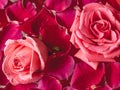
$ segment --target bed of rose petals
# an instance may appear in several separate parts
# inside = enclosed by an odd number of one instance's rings
[[[0,90],[120,90],[120,0],[0,0]]]

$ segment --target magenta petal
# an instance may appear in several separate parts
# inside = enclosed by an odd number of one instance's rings
[[[31,2],[27,2],[26,6],[24,7],[23,8],[22,1],[20,0],[19,1],[11,5],[6,9],[6,13],[10,20],[13,20],[22,21],[20,22],[25,21],[30,18],[36,14],[36,11],[34,6]]]
[[[78,90],[71,87],[71,86],[68,86],[63,89],[64,90]]]
[[[0,9],[4,9],[5,5],[7,5],[8,1],[9,0],[0,0]]]
[[[68,8],[68,6],[69,8],[72,3],[72,0],[46,0],[45,2],[45,6],[49,9],[57,11],[62,11]]]
[[[110,86],[106,85],[104,86],[99,86],[93,90],[113,90]]]
[[[66,57],[61,57],[55,58],[49,61],[46,67],[46,73],[49,75],[51,75],[59,79],[59,80],[68,79],[68,77],[72,74],[74,66],[75,63],[73,58],[70,56],[64,56]]]
[[[45,76],[39,81],[38,86],[38,88],[41,90],[62,90],[62,86],[59,81],[55,78],[50,76]]]
[[[4,74],[2,70],[2,60],[0,60],[0,85],[5,85],[9,82]],[[1,90],[1,89],[0,88],[0,90]]]
[[[67,10],[60,12],[56,13],[56,19],[60,25],[65,26],[69,28],[70,28],[73,22],[75,15],[75,10],[73,9],[67,9]]]
[[[29,84],[19,85],[14,86],[9,83],[6,87],[6,89],[4,90],[30,90],[30,88],[33,88],[38,86],[34,83]]]
[[[18,26],[19,26],[17,22],[13,22],[9,23],[7,26],[6,25],[0,33],[0,50],[3,50],[5,45],[5,42],[9,39],[17,39],[22,38],[22,34],[20,30],[18,30]]]
[[[101,81],[103,76],[105,72],[105,69],[104,64],[99,64],[98,68],[96,69],[98,70],[95,70],[89,66],[85,63],[83,62],[81,62],[77,64],[74,71],[71,82],[72,87],[80,90],[86,90],[86,88],[90,88],[92,85],[96,85],[97,84],[101,82],[99,81]]]
[[[5,11],[4,10],[0,10],[0,32],[2,28],[8,23],[6,15],[5,16]]]
[[[120,87],[120,63],[118,62],[114,62],[116,63],[110,63],[106,65],[106,78],[108,83],[112,88],[116,88]]]

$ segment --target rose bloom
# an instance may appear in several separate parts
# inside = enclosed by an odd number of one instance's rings
[[[39,80],[43,75],[42,71],[43,71],[45,67],[45,63],[47,59],[47,50],[46,46],[42,43],[43,42],[35,38],[26,37],[26,39],[11,40],[7,40],[6,42],[6,46],[4,50],[5,58],[3,62],[2,68],[4,73],[9,81],[10,81],[10,83],[14,85],[21,84],[25,84],[34,82]]]
[[[72,35],[70,40],[75,47],[78,48],[79,48],[79,50],[76,54],[75,56],[82,60],[95,69],[97,68],[98,62],[114,62],[116,58],[118,58],[120,54],[120,17],[119,15],[120,13],[114,9],[109,5],[107,4],[105,5],[97,3],[92,3],[84,6],[82,11],[81,12],[78,8],[76,11],[76,16],[73,24],[71,28]]]

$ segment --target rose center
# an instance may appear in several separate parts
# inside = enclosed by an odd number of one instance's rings
[[[97,21],[93,23],[92,22],[90,29],[91,27],[91,31],[95,37],[99,39],[104,38],[109,39],[110,35],[110,32],[111,26],[109,22],[105,20],[101,20]]]
[[[23,67],[23,66],[19,59],[14,59],[14,66],[13,64],[14,68],[15,69],[22,69]]]

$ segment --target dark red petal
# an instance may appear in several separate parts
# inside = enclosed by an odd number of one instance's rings
[[[8,23],[6,15],[5,16],[5,11],[4,10],[0,10],[0,32],[2,28]]]
[[[71,86],[68,86],[63,89],[64,90],[78,90],[71,87]]]
[[[97,84],[101,82],[99,81],[101,81],[103,76],[105,72],[105,69],[104,64],[99,64],[98,68],[96,69],[98,70],[95,70],[89,66],[85,63],[83,62],[81,62],[77,64],[74,71],[71,82],[72,87],[80,90],[84,90],[91,87],[92,85],[96,85]]]
[[[0,33],[0,50],[3,50],[5,45],[5,42],[9,39],[17,39],[22,38],[22,34],[20,30],[18,30],[18,25],[19,27],[18,23],[14,22],[9,23],[7,26],[6,25]]]
[[[9,0],[0,0],[0,9],[4,9],[5,5],[7,5],[8,1]]]
[[[116,63],[110,63],[106,65],[106,78],[108,83],[112,88],[116,88],[120,87],[120,63],[118,62],[114,62]]]
[[[113,90],[110,86],[106,85],[104,86],[99,86],[93,90]]]
[[[68,79],[69,77],[72,73],[74,68],[74,63],[75,65],[74,59],[70,56],[67,56],[63,57],[58,57],[51,60],[47,63],[46,68],[46,73],[49,75],[51,75],[59,79],[60,80]]]
[[[72,5],[72,0],[46,0],[45,3],[45,5],[48,9],[57,11],[61,11],[65,10],[70,7],[71,3]]]
[[[62,90],[62,86],[59,81],[55,78],[50,76],[45,76],[39,81],[38,86],[38,88],[41,90]]]
[[[2,60],[0,60],[0,85],[4,85],[3,86],[7,84],[9,82],[4,74],[2,70]],[[0,88],[0,90],[1,90],[1,89]]]
[[[30,18],[34,16],[36,13],[35,7],[34,6],[31,2],[27,2],[26,6],[24,7],[23,8],[22,1],[20,0],[19,1],[7,7],[9,8],[6,9],[6,13],[10,20],[16,20],[21,22],[25,21]]]
[[[34,88],[38,86],[34,83],[29,84],[19,85],[14,86],[9,83],[6,87],[5,90],[30,90],[30,88]]]
[[[75,15],[75,9],[67,9],[67,10],[60,12],[56,13],[56,19],[60,25],[64,26],[68,28],[70,28],[73,22]]]
[[[116,8],[116,9],[120,10],[120,4],[117,2],[117,0],[107,0],[108,3],[113,6],[113,8]],[[118,1],[119,1],[119,0]]]

